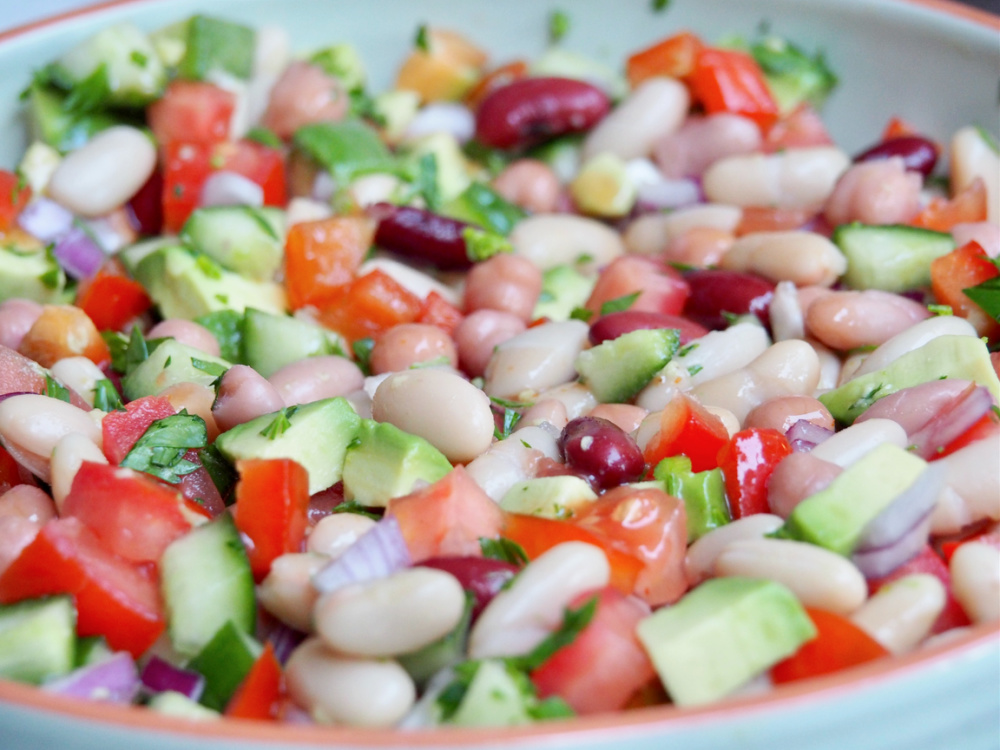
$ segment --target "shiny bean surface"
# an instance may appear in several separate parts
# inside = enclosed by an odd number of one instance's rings
[[[954,595],[973,623],[994,622],[1000,620],[1000,551],[990,545],[974,541],[970,541],[959,546],[952,557],[949,564]]]
[[[312,553],[323,555],[329,558],[337,558],[360,537],[372,528],[375,524],[374,520],[366,516],[355,513],[331,513],[320,520],[311,529],[307,538],[307,550]]]
[[[719,159],[726,157],[754,152],[760,149],[762,142],[761,129],[750,119],[737,114],[725,112],[701,117],[688,117],[680,128],[655,143],[653,153],[657,164],[668,177],[698,176]]]
[[[856,163],[862,163],[897,158],[901,159],[906,169],[920,173],[925,178],[931,174],[939,156],[939,147],[931,141],[918,135],[904,135],[884,140],[867,149],[853,158]]]
[[[929,574],[911,574],[896,580],[880,589],[861,607],[851,614],[850,619],[893,654],[902,654],[913,650],[929,635],[936,620],[945,606],[946,594],[943,584],[937,577]]]
[[[81,433],[73,432],[65,435],[59,439],[52,451],[50,466],[50,485],[53,498],[59,508],[70,491],[74,479],[83,461],[107,464],[107,459],[102,451],[91,438]]]
[[[629,224],[623,235],[625,245],[629,252],[648,255],[660,254],[671,241],[680,237],[692,229],[711,229],[731,235],[740,221],[742,208],[721,204],[699,204],[694,206],[677,209],[668,213],[650,213],[641,215]]]
[[[744,421],[745,427],[772,428],[784,433],[797,421],[804,420],[831,430],[835,427],[834,420],[826,406],[815,397],[803,395],[781,396],[766,401],[749,412]]]
[[[470,313],[460,322],[455,331],[455,343],[461,365],[466,372],[473,376],[483,375],[496,348],[501,344],[526,330],[526,325],[521,318],[508,312],[484,309]]]
[[[378,374],[400,371],[423,364],[432,364],[453,367],[458,366],[458,353],[454,342],[444,330],[435,325],[416,323],[396,325],[377,339],[371,353],[370,364],[373,373]]]
[[[11,397],[0,402],[0,437],[8,448],[12,446],[39,456],[49,457],[58,441],[66,435],[75,432],[80,433],[99,446],[102,441],[101,429],[96,421],[85,411],[60,400],[40,395],[26,394]]]
[[[588,326],[580,320],[570,320],[562,322],[548,323],[527,330],[499,344],[485,371],[485,392],[490,396],[511,398],[527,390],[539,391],[574,380],[576,376],[575,360],[587,340]]]
[[[551,213],[557,208],[561,187],[557,175],[545,162],[534,159],[519,159],[506,166],[493,181],[493,187],[507,200],[533,213]]]
[[[567,465],[587,478],[596,488],[605,489],[638,480],[645,470],[643,455],[634,439],[612,422],[592,415],[571,420],[560,434],[559,443]]]
[[[898,423],[887,419],[872,419],[854,424],[832,435],[810,451],[813,456],[845,468],[856,462],[880,445],[890,443],[904,449],[908,443],[906,432]]]
[[[619,234],[602,222],[585,217],[567,214],[546,214],[529,217],[518,222],[509,237],[516,254],[527,258],[543,271],[561,264],[578,264],[586,271],[595,270],[604,266],[626,251]]]
[[[852,377],[856,377],[885,368],[889,364],[910,351],[914,351],[938,336],[956,335],[977,336],[976,331],[969,322],[957,316],[934,316],[922,320],[894,335],[869,354],[854,373]]]
[[[869,346],[878,346],[930,316],[925,306],[901,296],[878,290],[833,292],[818,299],[809,306],[805,319],[807,331],[823,343],[837,350],[844,351]]]
[[[313,609],[318,597],[318,593],[311,583],[312,577],[330,561],[325,556],[312,553],[287,553],[275,558],[267,575],[257,588],[257,597],[262,607],[284,623],[302,632],[308,633],[313,632]]]
[[[867,224],[883,225],[905,223],[914,218],[921,209],[920,193],[923,181],[920,175],[907,170],[903,159],[897,157],[852,165],[841,177],[824,205],[824,216],[831,227],[856,221]]]
[[[784,521],[780,516],[762,513],[747,516],[711,530],[689,546],[685,559],[685,573],[688,583],[692,587],[713,576],[717,559],[724,549],[737,541],[759,539],[781,527]]]
[[[285,406],[282,396],[274,386],[253,369],[245,365],[233,365],[222,377],[212,409],[212,414],[220,431],[224,431],[262,415],[277,411]]]
[[[181,343],[216,357],[221,356],[218,342],[214,335],[206,328],[192,321],[176,318],[163,321],[153,326],[146,334],[147,341],[158,338],[173,338]]]
[[[0,345],[16,350],[19,348],[21,341],[42,312],[42,306],[32,300],[17,298],[11,298],[0,303]]]
[[[51,375],[63,385],[73,390],[89,405],[93,405],[95,387],[98,382],[106,379],[104,372],[88,358],[81,356],[77,357],[66,357],[54,363],[50,368]]]
[[[507,312],[521,319],[526,323],[530,321],[542,287],[542,275],[538,267],[525,257],[507,254],[498,254],[473,266],[466,278],[464,301],[466,310],[471,311],[490,309]]]
[[[771,232],[757,232],[738,238],[721,258],[720,267],[733,271],[753,273],[776,282],[789,281],[799,286],[811,285],[830,286],[848,269],[845,255],[828,239],[817,233],[798,230]]]
[[[603,419],[609,421],[626,433],[633,433],[648,414],[647,410],[637,405],[625,404],[599,404],[588,412],[587,416]]]
[[[783,518],[787,518],[801,501],[825,489],[843,470],[839,465],[822,459],[809,452],[793,452],[778,463],[767,482],[768,504],[771,512]]]
[[[9,489],[0,496],[0,575],[17,558],[25,547],[33,541],[38,532],[46,522],[56,516],[56,509],[52,499],[41,489],[33,485],[23,484]]]
[[[364,375],[356,364],[345,357],[334,355],[324,355],[295,361],[283,367],[271,375],[268,380],[281,397],[286,406],[308,403],[322,399],[343,396],[361,388],[364,381]]]
[[[607,151],[625,160],[649,155],[658,139],[671,134],[680,127],[689,109],[690,99],[687,88],[675,79],[656,77],[646,81],[639,86],[589,133],[584,141],[583,154],[585,161]]]

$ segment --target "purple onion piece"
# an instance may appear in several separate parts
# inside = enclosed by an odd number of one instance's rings
[[[915,481],[886,506],[864,529],[855,548],[855,553],[881,549],[894,544],[911,530],[919,521],[930,513],[937,501],[944,483],[946,470],[944,466],[931,462]]]
[[[271,643],[275,657],[280,664],[284,665],[296,647],[306,638],[306,634],[274,618],[268,617],[267,622],[263,629],[258,628],[258,635],[265,641]]]
[[[939,449],[945,447],[964,433],[990,411],[993,404],[993,399],[987,388],[982,385],[970,388],[957,399],[951,408],[937,415],[915,432],[907,436],[915,454],[927,460],[936,455]]]
[[[18,217],[18,224],[25,231],[44,242],[51,242],[69,231],[72,227],[74,217],[72,212],[53,200],[44,197],[40,197],[30,203],[25,208]]]
[[[332,561],[313,576],[312,582],[315,589],[321,593],[327,593],[352,584],[382,578],[412,565],[412,560],[397,520],[391,516],[386,516],[376,523],[374,527],[363,535],[340,556]]]
[[[65,676],[42,686],[42,690],[87,700],[126,704],[132,703],[138,695],[141,685],[135,661],[128,652],[118,652],[106,660],[77,669]]]
[[[60,265],[68,275],[77,280],[92,277],[106,260],[105,252],[99,247],[85,230],[79,227],[73,227],[56,241],[53,250],[53,254]]]
[[[178,692],[195,701],[200,698],[205,686],[205,679],[201,674],[195,671],[182,669],[171,664],[158,656],[153,656],[142,670],[140,677],[144,689],[152,693],[156,693],[168,691]]]
[[[834,431],[805,419],[799,419],[787,429],[785,434],[790,443],[793,450],[797,452],[808,452],[834,434]]]
[[[850,559],[867,579],[875,579],[884,577],[915,556],[926,546],[929,537],[931,513],[927,512],[915,525],[898,537],[890,544],[883,547],[854,552]]]

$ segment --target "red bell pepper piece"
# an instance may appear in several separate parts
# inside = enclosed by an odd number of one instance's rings
[[[282,669],[276,657],[271,643],[267,642],[263,650],[230,700],[224,712],[226,716],[237,718],[267,720],[277,720],[282,694]]]
[[[733,520],[754,514],[768,512],[767,484],[772,473],[779,462],[792,451],[788,440],[780,431],[767,428],[752,428],[736,433],[720,452],[718,464],[724,475],[727,496]]]
[[[778,119],[779,110],[760,67],[751,55],[738,50],[707,47],[699,51],[694,69],[689,80],[694,99],[702,104],[707,113],[727,112],[744,116],[755,121],[764,133]]]
[[[729,434],[721,420],[698,403],[687,396],[678,395],[663,409],[660,419],[660,428],[644,449],[644,458],[647,464],[654,466],[665,457],[684,455],[691,459],[691,471],[696,472],[711,470],[718,465],[717,459],[720,449],[729,441]]]
[[[805,643],[796,653],[775,665],[770,672],[774,683],[779,684],[825,675],[865,663],[889,655],[888,650],[848,619],[835,613],[813,608],[806,608],[806,612],[816,627],[818,633],[815,638]]]

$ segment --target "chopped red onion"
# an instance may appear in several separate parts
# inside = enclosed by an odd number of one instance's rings
[[[983,386],[970,385],[968,389],[964,391],[946,408],[942,410],[915,432],[907,436],[915,454],[925,459],[930,459],[937,455],[938,451],[959,437],[983,417],[993,405],[993,399],[987,388]]]
[[[327,202],[331,200],[336,192],[338,185],[331,173],[325,170],[319,170],[315,176],[311,190],[310,197],[321,202]]]
[[[46,691],[88,700],[127,704],[132,703],[139,693],[140,683],[138,672],[132,656],[126,652],[117,652],[108,659],[75,670],[64,677],[45,684],[41,687]]]
[[[475,130],[475,117],[467,107],[453,102],[437,102],[425,106],[416,114],[407,127],[405,133],[405,137],[415,139],[428,135],[442,132],[452,135],[460,143],[465,143],[473,137]]]
[[[797,452],[809,452],[817,445],[833,435],[834,431],[805,419],[799,419],[786,430],[786,436],[793,450]]]
[[[53,249],[53,254],[60,265],[68,275],[77,280],[88,278],[94,275],[106,259],[106,255],[96,243],[89,233],[79,226],[74,226],[57,240]]]
[[[275,622],[263,639],[271,643],[275,657],[280,664],[284,665],[296,647],[306,638],[306,634],[279,621]]]
[[[864,552],[881,549],[892,545],[909,532],[923,518],[933,509],[944,485],[946,470],[942,465],[931,463],[917,478],[913,483],[902,492],[865,527],[855,548],[855,552]]]
[[[244,176],[235,172],[225,170],[221,170],[213,173],[205,182],[201,190],[200,201],[200,206],[241,205],[258,207],[264,204],[264,192],[261,186]]]
[[[876,579],[886,576],[919,553],[926,546],[930,533],[931,515],[929,511],[912,527],[888,545],[863,551],[857,551],[852,554],[851,560],[867,579]]]
[[[22,229],[45,243],[51,242],[70,230],[73,224],[73,213],[55,201],[44,197],[40,197],[30,203],[25,208],[18,217],[18,224]]]
[[[322,593],[327,593],[352,584],[385,577],[397,571],[411,566],[412,560],[397,520],[391,516],[385,516],[373,528],[364,534],[339,557],[333,560],[313,576],[312,582],[315,589]]]
[[[192,700],[196,701],[200,698],[205,686],[205,678],[198,672],[177,667],[157,656],[153,656],[147,663],[142,672],[140,678],[143,686],[148,692],[155,693],[170,691],[181,693]]]

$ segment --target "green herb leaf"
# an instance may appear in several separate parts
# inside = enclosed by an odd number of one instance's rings
[[[280,409],[268,425],[258,433],[269,440],[273,440],[281,435],[291,427],[290,417],[292,417],[299,407],[291,406]]]
[[[192,357],[191,362],[192,367],[216,378],[221,378],[229,369],[225,366],[215,362]]]
[[[461,233],[466,245],[466,254],[470,261],[479,262],[499,254],[513,252],[513,246],[507,238],[499,234],[472,226],[466,226]]]
[[[934,304],[928,304],[927,309],[932,315],[939,316],[946,316],[953,315],[952,307],[948,305]]]
[[[569,319],[578,320],[585,322],[589,322],[594,313],[590,310],[580,307],[576,307],[570,312]]]
[[[232,363],[243,363],[242,353],[242,346],[244,314],[231,309],[226,309],[207,313],[198,317],[193,320],[208,329],[219,343],[221,357]]]
[[[90,75],[75,84],[64,101],[64,107],[69,115],[81,115],[93,112],[102,108],[106,103],[111,93],[106,64],[101,62]]]
[[[423,198],[428,209],[433,212],[440,207],[440,195],[438,183],[438,167],[436,155],[432,153],[426,153],[421,155],[417,163],[417,170],[415,182],[415,192]]]
[[[687,368],[689,376],[693,377],[703,370],[703,365],[692,365]]]
[[[235,469],[222,455],[213,443],[207,446],[199,452],[199,458],[224,502],[228,506],[233,502],[235,486],[238,480],[238,475]]]
[[[685,346],[680,348],[677,353],[677,357],[683,357],[687,355],[696,349],[699,345],[696,341]]]
[[[568,14],[561,10],[557,9],[552,11],[549,17],[549,39],[552,44],[557,44],[568,33],[570,26],[570,20]]]
[[[638,291],[633,293],[616,298],[603,303],[599,314],[604,315],[627,310],[633,305],[640,295],[642,293]]]
[[[44,395],[69,403],[70,397],[68,389],[62,385],[47,373],[45,375],[45,384]]]
[[[564,610],[563,620],[559,628],[549,635],[530,652],[525,655],[509,658],[508,662],[517,668],[526,672],[530,672],[539,667],[561,648],[572,643],[583,629],[590,623],[596,612],[598,601],[596,594],[576,609],[568,608]]]
[[[516,401],[493,396],[489,400],[493,403],[504,408],[515,409],[529,408],[534,405],[534,402],[528,401]]]
[[[207,431],[205,423],[200,417],[183,412],[154,421],[121,462],[121,466],[148,473],[172,484],[180,483],[182,477],[198,469],[200,464],[184,459],[187,450],[203,448],[207,445]]]
[[[370,360],[372,351],[374,346],[374,340],[369,337],[356,340],[352,343],[352,350],[357,364],[362,371],[367,375],[371,374]]]
[[[103,379],[95,382],[93,407],[105,412],[120,411],[124,408],[119,394],[113,383],[107,379]]]
[[[483,557],[498,560],[520,566],[526,565],[529,561],[527,554],[521,545],[509,539],[502,537],[496,539],[481,537],[479,542]]]
[[[439,694],[436,700],[436,704],[441,712],[441,721],[448,721],[458,710],[482,662],[477,660],[462,662],[454,666],[455,678]]]
[[[365,516],[374,520],[378,520],[382,517],[379,514],[360,504],[354,500],[345,500],[331,509],[331,513],[353,513]]]
[[[731,326],[737,324],[739,321],[741,316],[735,313],[728,311],[724,310],[720,313],[725,321],[727,326]]]
[[[1000,275],[987,280],[975,286],[963,289],[964,293],[990,316],[995,320],[1000,321]]]
[[[651,0],[651,5],[654,12],[662,12],[668,8],[670,4],[670,0]]]
[[[504,409],[502,425],[502,429],[494,427],[494,437],[498,440],[503,440],[510,436],[521,417],[520,413],[512,409]]]
[[[258,126],[251,127],[244,137],[247,139],[268,147],[276,149],[283,148],[283,141],[271,130],[263,126]]]
[[[428,29],[426,25],[423,24],[418,27],[414,41],[414,45],[417,49],[426,53],[430,53],[430,42]]]

